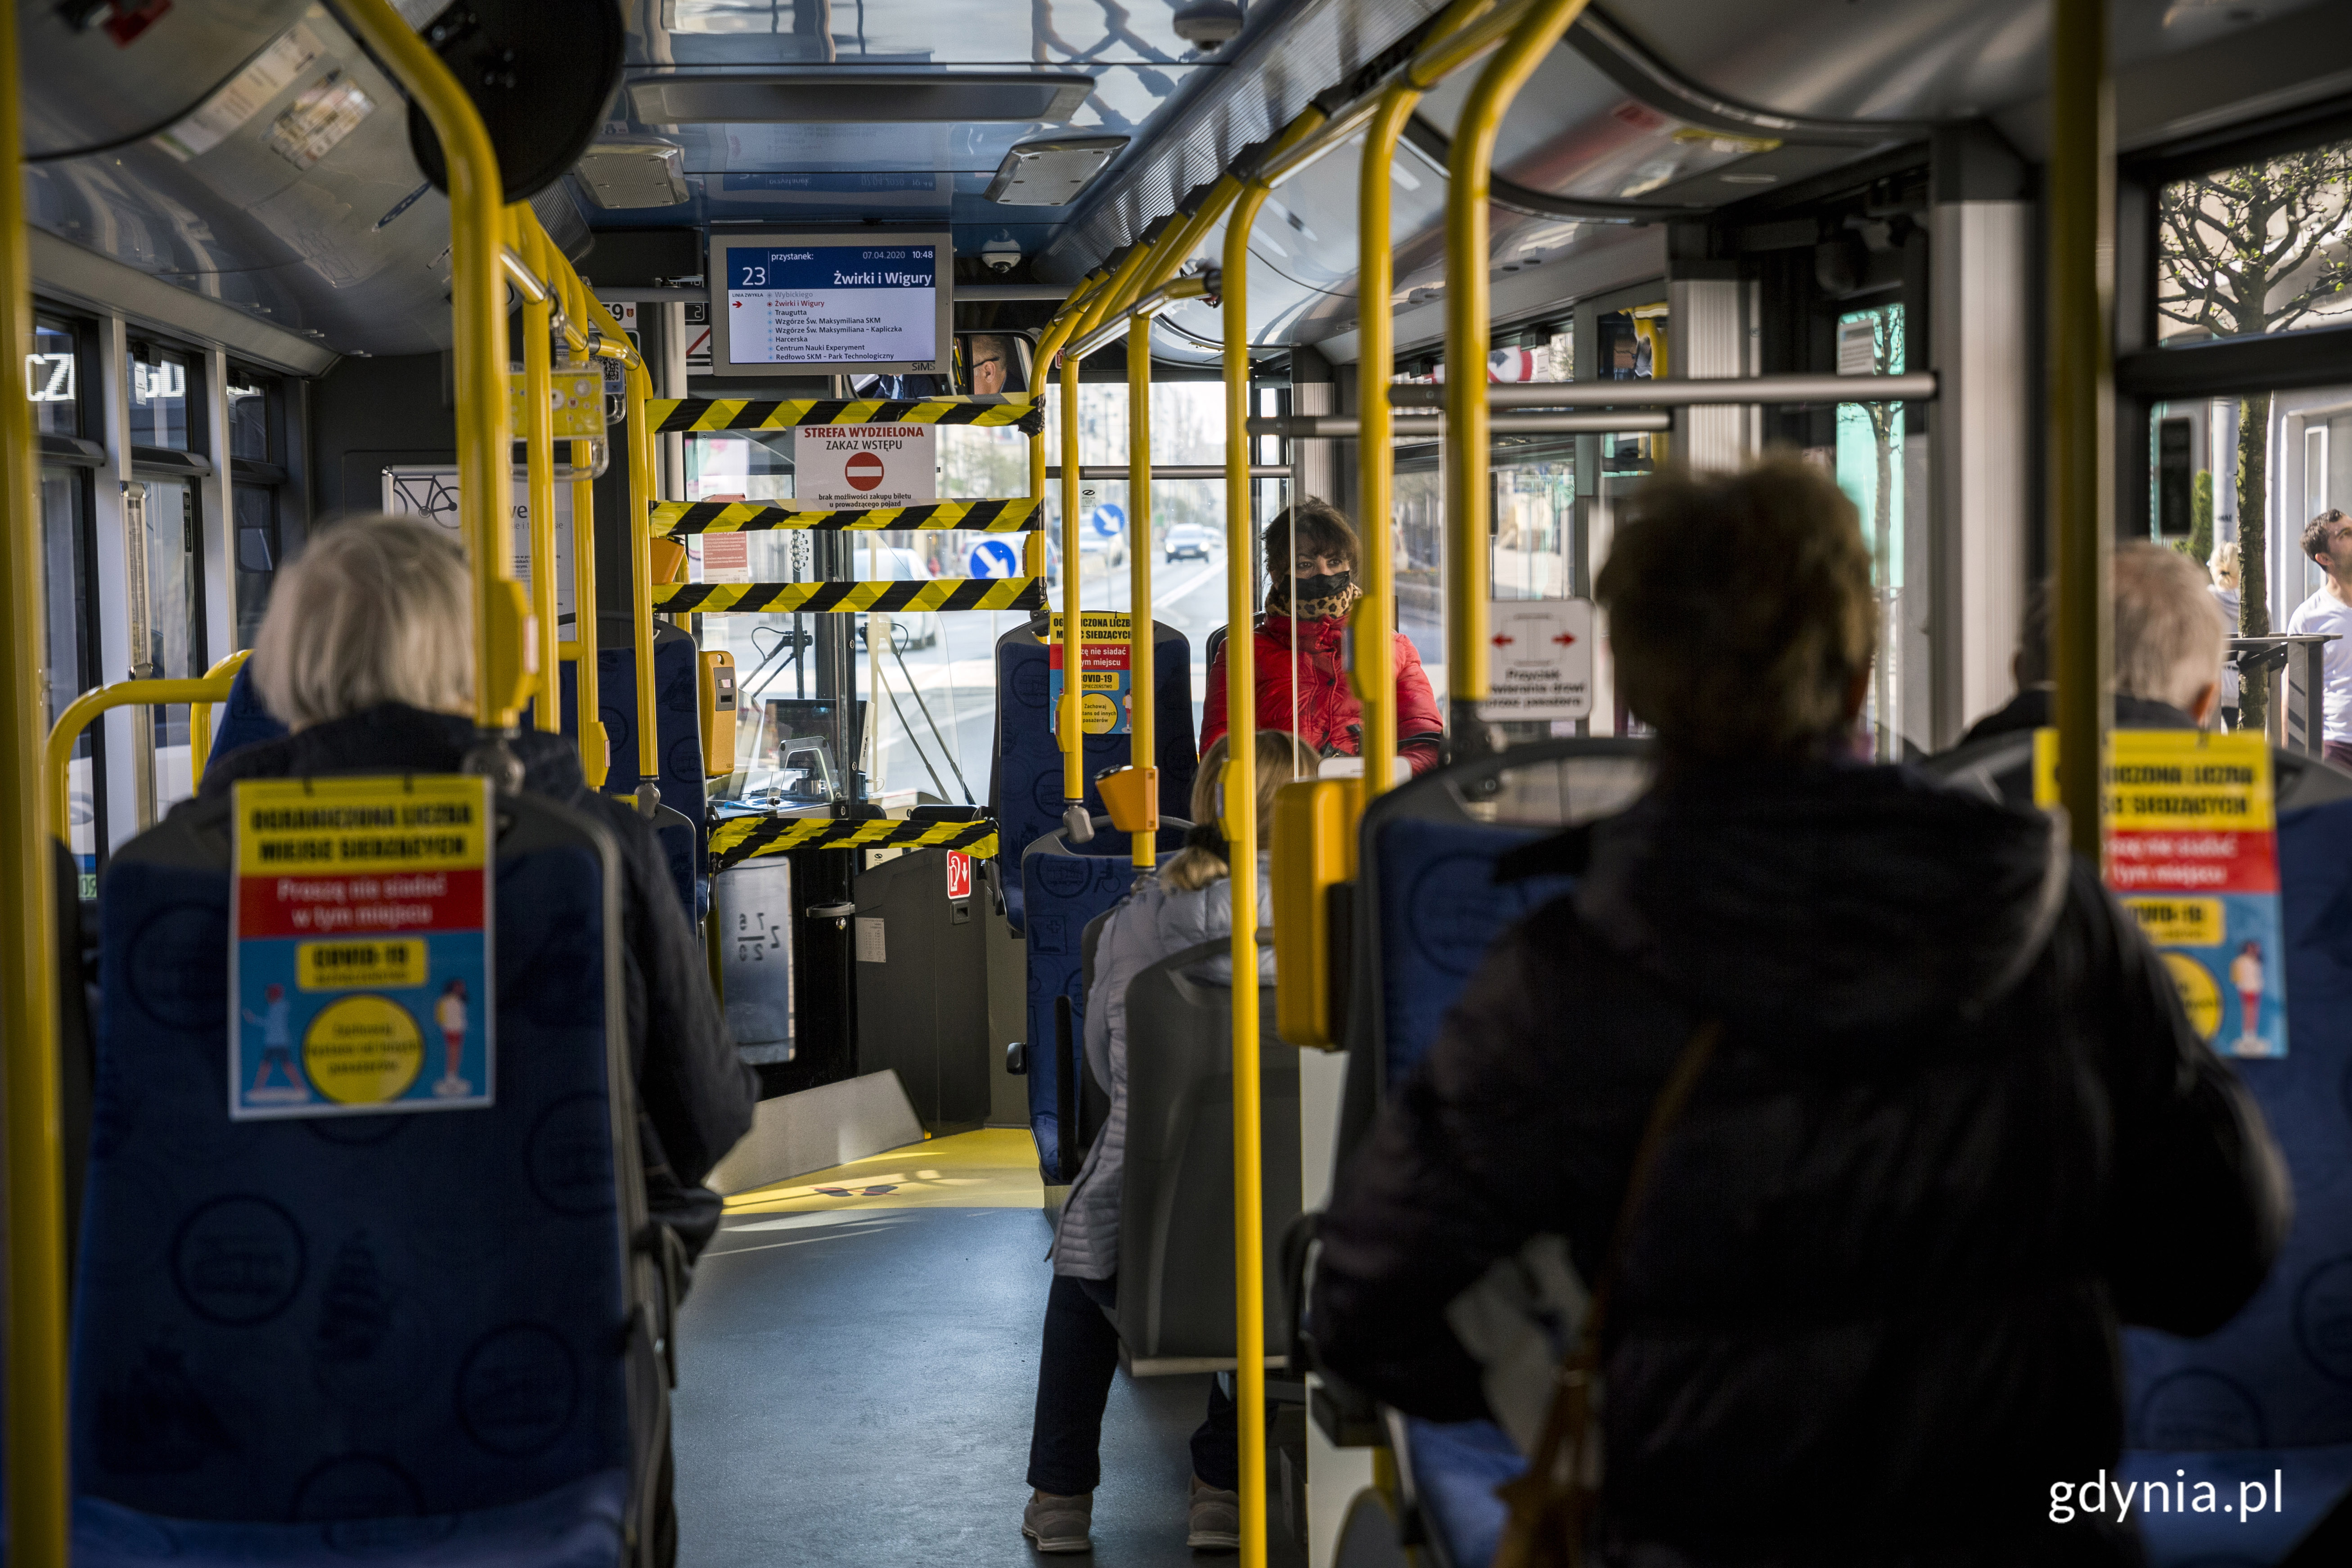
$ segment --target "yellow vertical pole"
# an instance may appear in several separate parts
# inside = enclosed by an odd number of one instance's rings
[[[1082,708],[1079,692],[1081,682],[1081,573],[1079,556],[1080,444],[1078,424],[1079,361],[1065,353],[1060,365],[1061,514],[1063,632],[1062,640],[1063,687],[1055,716],[1057,742],[1062,750],[1065,805],[1080,805],[1084,797]]]
[[[1450,156],[1446,244],[1447,259],[1444,452],[1448,584],[1447,648],[1448,729],[1454,748],[1480,746],[1485,733],[1477,708],[1487,694],[1490,489],[1486,361],[1491,339],[1489,200],[1492,157],[1501,120],[1517,93],[1582,8],[1586,0],[1538,0],[1480,73],[1457,121]]]
[[[34,420],[19,368],[33,347],[29,262],[20,162],[18,33],[13,0],[0,0],[0,364],[9,384],[0,397],[5,499],[0,499],[0,1048],[5,1048],[7,1298],[5,1376],[6,1545],[12,1562],[63,1564],[68,1553],[67,1351],[61,1153],[57,1047],[54,852],[47,838],[43,755],[47,731],[40,671],[46,664],[41,538],[33,477]]]
[[[1367,802],[1389,787],[1399,741],[1394,665],[1393,425],[1389,395],[1393,365],[1391,169],[1401,134],[1422,94],[1410,89],[1391,88],[1367,128],[1360,174],[1359,254],[1359,400],[1360,528],[1365,573],[1364,593],[1352,612],[1352,681],[1363,710],[1361,798]]]
[[[2112,535],[2112,365],[2107,318],[2113,284],[2114,122],[2108,77],[2106,0],[2054,0],[2051,19],[2052,149],[2049,174],[2049,495],[2053,531],[2053,658],[2061,796],[2075,851],[2098,864],[2102,855],[2100,772],[2110,716],[2107,579]]]
[[[555,548],[553,454],[551,429],[551,338],[555,283],[547,259],[552,250],[528,204],[516,204],[509,209],[511,232],[525,264],[549,286],[549,299],[523,304],[527,487],[530,519],[530,582],[540,685],[531,703],[535,729],[551,734],[561,730]]]
[[[1148,821],[1156,822],[1158,803],[1154,644],[1152,589],[1154,547],[1151,504],[1150,318],[1130,317],[1128,338],[1130,556],[1130,751],[1132,765],[1148,772]],[[1144,869],[1156,865],[1157,833],[1146,827],[1133,835],[1131,855],[1134,865]]]
[[[1105,282],[1103,274],[1089,274],[1075,287],[1039,339],[1034,353],[1028,398],[1033,407],[1045,407],[1045,384],[1061,345],[1067,341],[1092,294]],[[1042,499],[1046,494],[1047,459],[1043,429],[1029,437],[1029,496]],[[1046,548],[1043,529],[1030,532],[1024,549],[1024,574],[1042,580],[1046,575]]]
[[[633,639],[636,677],[635,682],[640,780],[636,794],[642,813],[651,818],[659,802],[659,753],[654,673],[655,642],[651,604],[653,581],[649,531],[654,483],[654,439],[646,404],[652,394],[649,374],[641,355],[633,354],[626,365],[630,405],[628,421],[629,529],[633,595]],[[614,323],[614,334],[626,341]]]
[[[1223,774],[1222,814],[1231,870],[1233,1131],[1234,1168],[1236,1370],[1240,1463],[1241,1563],[1244,1568],[1264,1568],[1266,1555],[1261,1069],[1257,946],[1258,907],[1253,564],[1257,552],[1251,510],[1250,370],[1246,288],[1249,235],[1269,189],[1253,179],[1241,188],[1227,216],[1222,254],[1228,599],[1227,670],[1228,758]],[[1310,110],[1290,126],[1289,136],[1305,135],[1323,117]]]
[[[504,205],[496,156],[478,110],[443,62],[386,0],[342,0],[340,16],[398,79],[423,110],[440,141],[446,166],[451,212],[457,432],[461,531],[476,575],[477,725],[488,731],[512,729],[528,677],[523,607],[511,574],[511,444],[507,388],[506,288],[499,249]]]
[[[593,480],[575,478],[572,485],[572,572],[575,628],[575,729],[586,779],[592,788],[601,788],[610,771],[609,742],[601,720],[598,687],[598,640],[599,626],[595,559]],[[586,291],[567,260],[557,254],[554,260],[563,279],[566,313],[575,324],[584,327],[588,315],[582,300]],[[591,441],[576,440],[572,443],[572,460],[576,473],[585,473],[593,459]]]

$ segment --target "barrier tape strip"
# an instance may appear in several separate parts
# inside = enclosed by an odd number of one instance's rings
[[[656,584],[652,589],[652,609],[666,614],[956,611],[1033,611],[1045,606],[1043,579],[1024,576],[1000,579],[948,578],[919,582],[899,581],[872,582],[827,581],[760,584]]]
[[[711,871],[714,875],[745,860],[807,847],[867,848],[930,847],[960,850],[980,860],[996,854],[998,831],[995,821],[942,822],[772,817],[749,817],[728,820],[711,831],[709,841]]]
[[[1032,436],[1043,430],[1043,412],[1029,403],[984,403],[964,398],[900,399],[646,399],[646,406],[656,434],[755,430],[882,424],[995,426],[1018,426]]]
[[[1020,498],[947,500],[862,510],[808,510],[750,502],[656,502],[651,512],[652,528],[674,540],[691,535],[793,530],[840,531],[896,530],[952,530],[992,532],[1033,531],[1043,527],[1039,498]]]

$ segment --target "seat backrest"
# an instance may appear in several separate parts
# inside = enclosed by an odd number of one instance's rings
[[[1508,851],[1560,830],[1625,808],[1647,784],[1647,742],[1611,738],[1541,741],[1433,771],[1376,797],[1360,823],[1347,1028],[1349,1065],[1339,1152],[1344,1159],[1382,1098],[1415,1067],[1434,1042],[1444,1015],[1504,931],[1573,886],[1566,877],[1544,875],[1497,883],[1496,865]]]
[[[2278,832],[2287,1004],[2288,1054],[2283,1058],[2237,1061],[2234,1068],[2260,1106],[2293,1175],[2294,1205],[2292,1229],[2266,1282],[2236,1318],[2213,1334],[2192,1342],[2138,1329],[2125,1335],[2129,1391],[2127,1441],[2132,1447],[2157,1450],[2267,1449],[2352,1444],[2352,800],[2282,812]]]
[[[1049,705],[1049,651],[1044,638],[1049,622],[1042,615],[1000,636],[995,646],[997,714],[989,795],[990,813],[1000,824],[999,864],[1014,935],[1025,934],[1027,921],[1021,862],[1025,847],[1061,826],[1065,807],[1062,754],[1053,732]],[[1160,800],[1162,816],[1187,816],[1197,763],[1192,710],[1189,642],[1180,630],[1155,621],[1154,659],[1157,764],[1160,771]],[[1092,814],[1106,810],[1094,782],[1097,773],[1131,762],[1128,735],[1088,735],[1082,743],[1086,804]]]
[[[1087,998],[1084,940],[1087,928],[1124,897],[1136,877],[1126,835],[1112,833],[1107,815],[1093,817],[1097,834],[1088,845],[1073,847],[1059,827],[1033,841],[1022,857],[1016,882],[1030,915],[1024,943],[1028,1106],[1043,1173],[1055,1185],[1072,1180],[1076,1172],[1059,1168],[1060,1066],[1056,1050],[1056,1000],[1067,1000],[1073,1039],[1083,1041]],[[1158,842],[1161,853],[1180,847],[1190,823],[1164,816]]]
[[[267,710],[255,684],[251,659],[237,668],[205,765],[207,769],[214,761],[243,746],[284,736],[289,731],[288,726]]]
[[[665,623],[656,623],[654,653],[659,771],[656,780],[663,805],[678,813],[683,821],[662,820],[656,825],[675,878],[688,876],[681,895],[690,919],[698,920],[707,899],[695,887],[707,862],[707,831],[697,644],[686,632]],[[598,618],[598,706],[611,751],[610,768],[602,788],[609,795],[632,795],[640,781],[633,622],[627,615],[605,614]],[[562,732],[577,741],[576,670],[568,660],[562,670]]]
[[[1235,1356],[1233,1085],[1229,941],[1221,939],[1182,952],[1140,971],[1129,988],[1126,1142],[1122,1185],[1117,1322],[1135,1374],[1200,1371],[1202,1360],[1231,1363]],[[1298,1052],[1273,1034],[1274,988],[1261,984],[1261,1079],[1266,1354],[1287,1355],[1290,1314],[1280,1298],[1279,1243],[1301,1207]]]
[[[525,795],[502,799],[494,895],[497,1053],[493,1105],[435,1112],[240,1121],[229,1120],[229,799],[187,804],[113,856],[101,893],[103,1009],[72,1348],[73,1473],[79,1493],[147,1514],[209,1521],[376,1520],[498,1507],[643,1464],[660,1423],[661,1382],[651,1352],[649,1263],[630,1248],[646,1221],[620,990],[618,860],[607,832],[563,807]]]

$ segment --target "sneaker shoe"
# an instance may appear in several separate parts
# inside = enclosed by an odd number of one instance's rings
[[[1054,1553],[1090,1552],[1091,1492],[1074,1497],[1058,1497],[1035,1490],[1024,1510],[1022,1528],[1024,1535],[1033,1541],[1040,1552]]]
[[[1237,1551],[1240,1544],[1240,1499],[1237,1491],[1211,1488],[1195,1477],[1192,1482],[1187,1544],[1194,1551],[1221,1552]]]

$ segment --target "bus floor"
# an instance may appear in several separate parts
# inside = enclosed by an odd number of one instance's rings
[[[1027,1131],[989,1130],[938,1139],[730,1198],[722,1228],[698,1264],[679,1333],[679,1384],[674,1397],[681,1568],[926,1568],[933,1563],[1020,1568],[1041,1561],[1019,1532],[1051,1240]],[[1190,1436],[1205,1406],[1206,1376],[1129,1378],[1118,1375],[1106,1414],[1091,1556],[1042,1560],[1146,1568],[1204,1562],[1185,1546]],[[1305,1558],[1287,1532],[1279,1474],[1268,1482],[1274,1568],[1296,1568]]]

